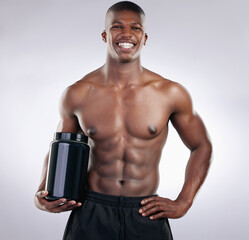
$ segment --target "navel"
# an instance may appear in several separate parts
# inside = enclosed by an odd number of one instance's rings
[[[87,131],[89,135],[93,136],[94,135],[98,132],[97,131],[96,127],[90,127]]]
[[[125,181],[123,180],[121,180],[119,181],[120,185],[124,185],[125,183]]]
[[[149,126],[148,130],[151,135],[153,135],[157,134],[157,129],[154,125],[150,125],[152,126]]]

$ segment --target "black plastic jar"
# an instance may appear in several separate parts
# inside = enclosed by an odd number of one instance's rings
[[[49,200],[56,200],[61,198],[65,198],[69,200],[81,201],[85,191],[87,180],[87,170],[88,166],[89,154],[88,137],[81,134],[61,132],[56,132],[54,136],[54,140],[50,145],[49,157],[47,173],[46,184],[45,188],[49,193],[46,199]]]

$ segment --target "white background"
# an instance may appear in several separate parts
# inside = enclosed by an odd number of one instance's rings
[[[175,81],[179,82],[186,87],[192,96],[195,108],[202,117],[208,129],[214,146],[213,162],[207,179],[189,212],[183,218],[170,221],[175,240],[244,240],[249,239],[248,225],[249,203],[248,183],[249,179],[248,147],[249,97],[249,56],[249,2],[245,0],[163,0],[143,1],[136,1],[143,8],[147,15],[147,30],[149,38],[142,54],[142,62],[145,67]],[[106,54],[106,45],[102,42],[100,34],[104,28],[104,18],[106,9],[117,1],[97,0],[86,1],[80,0],[0,0],[0,91],[1,128],[0,187],[0,227],[1,239],[7,240],[48,239],[61,239],[69,213],[51,214],[40,211],[34,207],[33,198],[39,183],[43,160],[59,120],[58,107],[60,96],[65,88],[89,72],[99,67],[104,63]],[[169,138],[163,153],[160,167],[161,179],[158,193],[165,197],[175,198],[180,190],[184,177],[184,170],[189,154],[170,125]]]

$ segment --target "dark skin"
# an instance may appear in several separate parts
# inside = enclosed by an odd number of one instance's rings
[[[183,142],[190,151],[190,157],[187,164],[184,184],[177,198],[173,200],[159,196],[147,198],[141,201],[142,207],[138,210],[142,217],[149,216],[153,220],[164,217],[173,218],[178,218],[183,216],[191,206],[195,196],[202,184],[207,174],[210,163],[211,153],[211,144],[204,125],[200,117],[194,112],[190,96],[184,88],[179,84],[164,78],[142,67],[140,60],[140,52],[148,37],[144,30],[144,16],[131,11],[124,10],[117,12],[108,12],[106,19],[106,28],[102,35],[103,41],[107,43],[107,57],[105,65],[91,73],[68,88],[63,94],[60,108],[61,118],[57,131],[84,133],[90,138],[91,152],[88,179],[89,189],[103,194],[130,196],[142,196],[156,194],[159,182],[158,167],[162,151],[167,138],[168,130],[168,122],[171,121]],[[46,157],[43,170],[42,179],[35,198],[35,203],[38,208],[50,212],[61,212],[75,209],[81,206],[81,203],[73,201],[66,202],[66,198],[52,202],[46,201],[45,196],[49,193],[44,191],[45,186],[48,156]]]

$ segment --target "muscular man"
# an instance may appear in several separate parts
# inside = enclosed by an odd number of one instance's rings
[[[203,122],[193,109],[190,96],[182,86],[142,67],[140,60],[140,52],[148,37],[144,29],[144,22],[145,16],[143,10],[135,4],[130,2],[121,2],[112,6],[107,12],[104,32],[102,34],[103,41],[107,43],[107,54],[106,63],[101,67],[66,89],[63,95],[60,108],[61,118],[57,131],[83,133],[89,137],[91,146],[90,166],[88,174],[88,193],[83,203],[62,199],[52,202],[45,200],[48,192],[44,191],[45,186],[48,156],[46,157],[43,171],[42,180],[35,197],[35,203],[38,208],[50,212],[60,212],[73,210],[64,235],[64,239],[157,239],[172,239],[171,233],[167,218],[178,218],[183,216],[191,206],[195,196],[207,174],[210,163],[211,147]],[[186,169],[184,184],[177,198],[173,200],[156,195],[159,180],[158,167],[163,147],[167,138],[169,120],[173,124],[183,142],[191,152]]]

